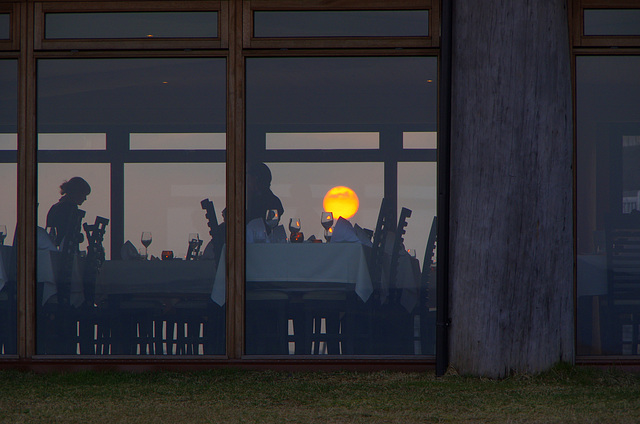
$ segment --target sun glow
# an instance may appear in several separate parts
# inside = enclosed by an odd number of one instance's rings
[[[358,210],[359,206],[359,201],[358,197],[354,191],[348,187],[342,186],[337,186],[330,189],[326,194],[323,201],[323,207],[325,212],[333,212],[334,219],[336,220],[340,217],[347,219],[351,218]]]

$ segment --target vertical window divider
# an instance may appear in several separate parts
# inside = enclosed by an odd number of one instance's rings
[[[227,356],[233,359],[239,359],[244,351],[244,299],[245,253],[244,249],[245,229],[245,223],[244,203],[245,199],[244,178],[245,136],[244,115],[244,60],[242,48],[242,2],[234,2],[229,5],[229,60],[227,66],[228,77],[227,140],[227,183],[228,215],[226,280],[227,284]]]
[[[37,177],[35,125],[35,99],[36,95],[35,78],[36,73],[33,44],[33,33],[28,29],[33,28],[34,16],[34,3],[22,3],[20,17],[20,45],[22,53],[19,60],[19,71],[18,158],[18,176],[17,265],[17,294],[18,328],[17,353],[20,358],[29,358],[35,354],[36,314],[36,245],[35,234],[37,223],[36,185]]]

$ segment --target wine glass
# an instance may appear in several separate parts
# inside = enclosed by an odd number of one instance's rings
[[[152,236],[151,232],[142,232],[141,238],[141,242],[145,248],[145,260],[148,256],[148,248],[152,241]]]
[[[327,230],[333,226],[334,219],[333,217],[333,213],[331,212],[322,212],[321,217],[321,223],[324,229]]]
[[[265,220],[268,227],[272,230],[277,226],[280,220],[280,215],[278,210],[276,209],[268,209],[266,213],[266,215]]]
[[[300,218],[290,218],[289,227],[290,233],[295,234],[299,232],[301,228],[301,223]]]
[[[7,229],[6,225],[0,225],[0,245],[4,245],[4,241],[7,235]]]
[[[333,232],[333,228],[329,227],[330,228],[325,228],[324,237],[327,243],[329,243],[331,239]]]

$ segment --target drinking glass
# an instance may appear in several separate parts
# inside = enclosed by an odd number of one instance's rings
[[[142,232],[141,238],[141,242],[145,248],[145,260],[148,256],[148,248],[152,241],[152,236],[151,232]]]
[[[331,212],[322,212],[321,217],[321,223],[325,231],[332,227],[334,222],[333,213]]]
[[[292,234],[294,234],[298,233],[301,229],[301,222],[300,218],[291,218],[289,224],[289,229]]]
[[[330,242],[332,236],[333,230],[333,228],[329,227],[330,228],[326,228],[324,233],[324,237],[327,243]]]
[[[6,225],[0,225],[0,245],[4,245],[4,241],[7,235],[7,229]]]
[[[277,226],[280,220],[279,210],[275,209],[269,209],[268,211],[267,209],[265,220],[268,227],[272,230]]]

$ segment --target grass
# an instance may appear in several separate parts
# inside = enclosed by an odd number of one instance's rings
[[[38,374],[13,371],[0,371],[0,422],[17,423],[81,423],[94,422],[127,423],[172,422],[176,423],[265,422],[324,423],[328,422],[403,423],[640,423],[640,375],[561,365],[544,374],[534,376],[516,375],[500,381],[460,376],[452,373],[438,379],[431,373],[406,373],[388,372],[366,373],[290,373],[228,369],[188,373],[162,372],[137,374],[108,372],[89,372]]]

